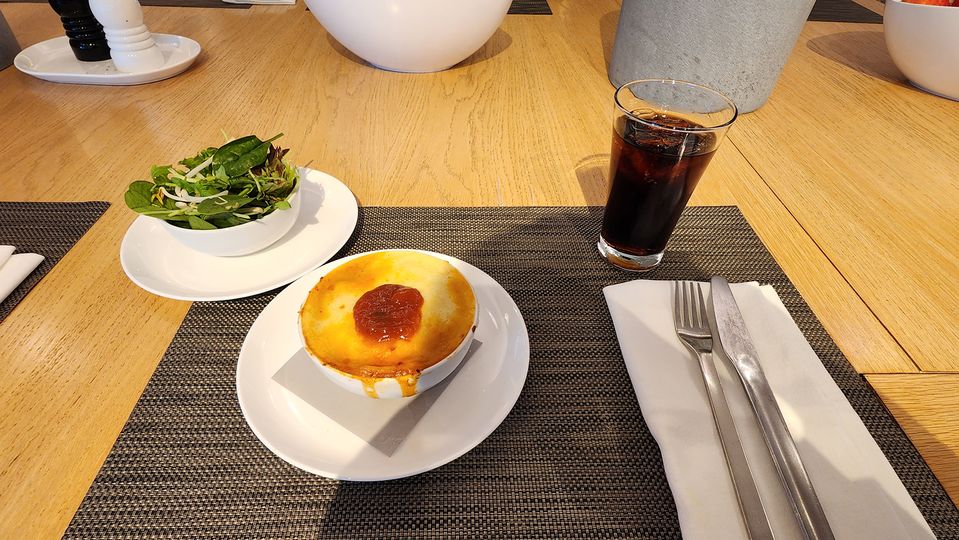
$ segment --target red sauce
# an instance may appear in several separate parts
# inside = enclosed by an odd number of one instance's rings
[[[362,335],[379,342],[411,338],[420,327],[422,315],[423,297],[417,289],[396,284],[385,284],[364,293],[354,305],[353,314],[357,331]]]

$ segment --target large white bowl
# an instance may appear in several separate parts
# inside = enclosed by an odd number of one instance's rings
[[[447,69],[467,58],[485,44],[500,25],[510,6],[512,0],[305,0],[311,12],[330,34],[346,48],[375,66],[387,70],[405,72],[433,72]]]
[[[164,221],[162,223],[171,236],[182,244],[196,251],[213,256],[242,256],[262,250],[279,240],[292,228],[297,219],[301,206],[299,202],[299,189],[288,198],[291,208],[276,210],[262,218],[232,227],[213,230],[198,230],[181,228]]]
[[[887,0],[884,13],[884,30],[887,47],[895,64],[914,85],[935,94],[959,101],[959,7],[937,6],[907,3],[899,0]]]

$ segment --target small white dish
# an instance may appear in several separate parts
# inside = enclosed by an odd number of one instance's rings
[[[242,346],[237,365],[237,393],[240,407],[252,431],[269,450],[296,467],[329,478],[359,481],[377,481],[407,477],[439,467],[468,452],[492,433],[507,416],[521,393],[529,367],[529,337],[521,313],[505,289],[483,271],[458,259],[440,255],[462,272],[474,290],[480,315],[470,353],[451,376],[430,390],[404,400],[374,400],[344,390],[331,381],[302,349],[297,315],[302,300],[320,277],[348,259],[334,261],[302,277],[277,295],[253,323]]]
[[[287,200],[291,205],[290,209],[276,210],[262,218],[228,228],[211,230],[196,230],[179,227],[163,220],[160,221],[169,234],[183,245],[200,253],[222,257],[229,257],[247,255],[263,250],[283,237],[292,227],[296,221],[301,208],[299,193],[295,191]]]
[[[358,206],[355,198],[347,186],[328,174],[302,167],[299,191],[301,210],[292,228],[278,241],[266,249],[249,255],[234,257],[218,257],[197,252],[181,244],[170,235],[161,220],[144,216],[138,216],[128,230],[121,244],[120,259],[125,273],[135,284],[152,293],[173,299],[195,301],[216,301],[246,297],[273,289],[291,282],[330,259],[350,238],[358,219]]]
[[[76,59],[70,47],[66,35],[35,44],[21,51],[14,59],[14,64],[19,71],[50,82],[101,85],[133,85],[149,83],[172,77],[184,71],[191,66],[201,51],[200,45],[192,39],[176,35],[162,34],[151,34],[165,59],[165,64],[159,68],[137,73],[125,73],[118,70],[111,59],[97,62],[81,62]]]
[[[959,101],[959,7],[916,4],[895,0],[888,0],[885,5],[883,22],[886,45],[893,62],[913,85],[932,94]]]
[[[306,353],[321,369],[324,374],[338,386],[357,395],[373,399],[395,399],[412,396],[404,394],[404,385],[400,379],[415,381],[407,391],[412,390],[412,395],[420,394],[439,384],[455,370],[467,355],[472,343],[479,317],[479,307],[475,291],[471,291],[474,299],[472,318],[472,327],[454,350],[441,360],[425,369],[413,379],[409,376],[372,378],[364,380],[325,363],[310,351],[302,331],[303,325],[301,317],[298,317],[297,327],[299,331],[300,342]],[[330,270],[346,262],[371,253],[392,252],[410,252],[423,254],[445,261],[453,261],[449,257],[442,254],[417,250],[382,250],[354,255],[330,265]],[[322,279],[325,273],[306,292],[301,300],[298,314],[302,315],[306,300],[310,292]]]
[[[342,372],[331,366],[320,363],[318,359],[303,348],[328,378],[338,386],[343,389],[368,399],[399,399],[413,396],[404,396],[402,388],[396,378],[381,378],[376,381],[375,385],[371,385],[375,393],[375,397],[371,396],[366,392],[364,382],[350,374]],[[416,380],[414,395],[421,394],[440,383],[454,371],[466,357],[472,345],[475,329],[474,321],[474,330],[470,331],[457,348],[445,358],[424,370]]]

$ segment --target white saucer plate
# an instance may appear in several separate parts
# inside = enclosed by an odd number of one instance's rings
[[[135,284],[152,293],[173,299],[196,301],[216,301],[246,297],[270,290],[289,283],[326,262],[347,242],[356,226],[358,218],[358,203],[349,188],[337,179],[323,172],[301,168],[300,192],[302,208],[297,221],[286,235],[266,249],[249,255],[234,257],[217,257],[194,251],[175,240],[156,218],[139,216],[129,228],[121,244],[120,259],[125,273]]]
[[[483,271],[458,259],[431,253],[449,261],[470,281],[476,295],[480,317],[471,351],[458,369],[440,384],[412,398],[376,400],[337,388],[302,351],[297,313],[309,291],[321,277],[353,256],[330,263],[300,278],[277,295],[253,323],[241,349],[237,367],[237,393],[242,412],[254,434],[272,452],[294,466],[328,478],[358,481],[378,481],[407,477],[439,467],[463,455],[488,437],[508,415],[522,391],[528,370],[530,353],[528,333],[520,311],[505,289]]]
[[[69,45],[68,38],[63,36],[41,42],[26,48],[15,57],[14,64],[19,71],[50,82],[101,85],[133,85],[149,83],[172,77],[184,71],[191,66],[201,51],[200,45],[192,39],[175,35],[153,33],[153,38],[163,54],[166,61],[160,68],[136,73],[127,73],[118,71],[112,60],[93,62],[82,62],[76,59]]]

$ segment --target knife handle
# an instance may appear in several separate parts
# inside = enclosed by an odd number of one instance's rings
[[[743,447],[726,399],[712,354],[708,352],[702,353],[690,347],[691,351],[698,357],[711,410],[724,453],[727,465],[743,518],[749,540],[774,540],[774,536],[763,504],[747,461]]]
[[[752,364],[753,369],[740,373],[748,396],[758,420],[767,446],[772,456],[781,480],[788,494],[793,510],[806,538],[810,540],[833,540],[834,536],[813,486],[803,465],[796,445],[787,427],[781,411],[771,390],[767,384],[757,384],[753,377],[764,378],[759,365],[749,359],[739,358],[739,365]]]

